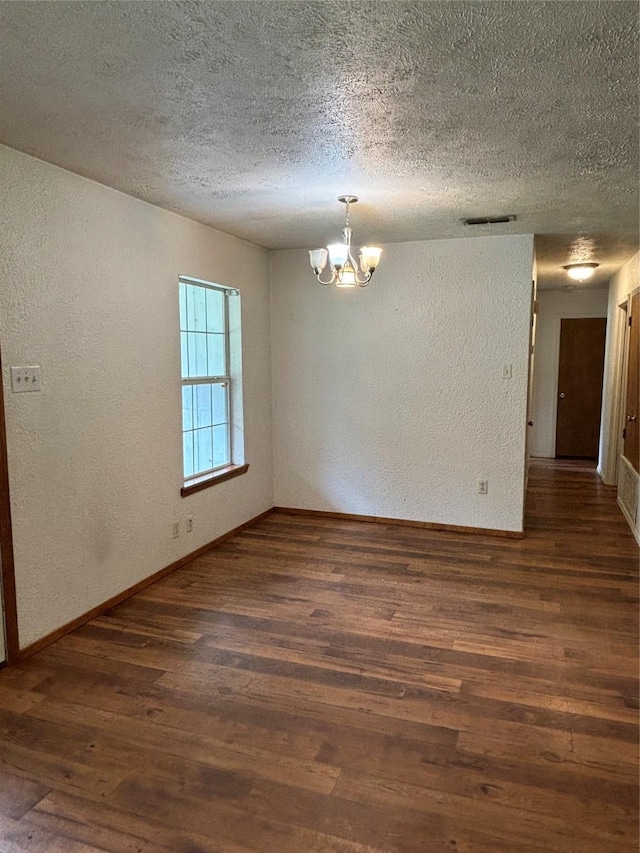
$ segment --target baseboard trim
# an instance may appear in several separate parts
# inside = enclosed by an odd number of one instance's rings
[[[23,661],[40,651],[62,637],[83,625],[173,572],[181,568],[222,543],[272,514],[275,509],[271,508],[202,546],[109,599],[22,649],[18,653],[16,663]]]
[[[296,515],[357,521],[411,527],[440,531],[461,533],[512,539],[525,539],[525,533],[498,529],[473,527],[449,524],[411,520],[328,511],[324,511],[276,506],[273,511],[291,515]]]
[[[488,528],[482,528],[346,513],[286,507],[272,507],[158,571],[27,646],[19,650],[14,663],[22,662],[69,633],[131,597],[139,592],[201,556],[232,537],[276,512],[294,516],[306,516],[411,527],[433,530],[514,539],[523,539],[525,534],[520,532]]]

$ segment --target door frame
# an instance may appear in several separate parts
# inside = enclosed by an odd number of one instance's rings
[[[2,603],[4,607],[4,626],[6,645],[6,662],[10,664],[19,660],[19,642],[13,542],[10,501],[4,394],[2,379],[2,361],[0,352],[0,561],[0,576],[2,580]],[[0,617],[0,631],[2,626]]]
[[[628,323],[631,300],[634,294],[630,294],[618,307],[619,317],[622,312],[623,320],[623,333],[621,337],[620,368],[619,381],[617,392],[617,410],[615,419],[616,429],[614,444],[615,448],[615,486],[618,482],[620,459],[623,455],[624,441],[622,436],[625,423],[626,409],[626,402],[629,338],[630,332]]]
[[[531,454],[533,419],[533,399],[535,368],[535,349],[537,322],[539,307],[537,296],[537,281],[534,276],[531,284],[530,317],[528,351],[527,387],[525,442],[525,468],[523,514],[523,526],[524,524],[524,506],[526,502]]]
[[[624,454],[624,446],[623,431],[626,425],[627,399],[627,386],[629,362],[630,329],[629,322],[629,317],[633,300],[636,296],[640,296],[640,287],[635,287],[619,305],[624,317],[623,325],[621,362],[620,381],[617,398],[616,424],[617,432],[615,439],[615,464],[616,486],[618,481],[620,461]]]

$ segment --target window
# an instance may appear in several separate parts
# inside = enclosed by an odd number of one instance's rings
[[[241,404],[241,382],[239,336],[240,332],[239,313],[240,294],[235,290],[196,280],[181,277],[179,283],[182,387],[182,427],[184,482],[183,494],[189,493],[235,473],[244,473],[242,439],[241,420],[239,425],[235,404]]]

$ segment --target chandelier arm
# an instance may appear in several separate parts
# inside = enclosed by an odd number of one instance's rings
[[[335,272],[333,272],[331,278],[327,281],[323,281],[320,277],[320,272],[316,272],[316,276],[318,281],[321,285],[329,285],[333,284],[336,280],[337,278],[335,274]]]
[[[370,269],[365,273],[363,278],[360,278],[356,270],[356,281],[359,286],[367,286],[373,276],[375,272],[375,268]]]

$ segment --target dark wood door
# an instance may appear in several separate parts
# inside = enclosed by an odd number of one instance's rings
[[[556,433],[556,456],[597,458],[600,424],[606,325],[606,318],[589,318],[585,319],[562,319],[561,324]]]
[[[639,364],[640,358],[640,293],[636,293],[631,300],[629,317],[630,325],[628,338],[627,387],[626,394],[624,434],[624,455],[636,471],[640,472],[640,432],[638,420],[640,416],[639,408],[640,374]]]

